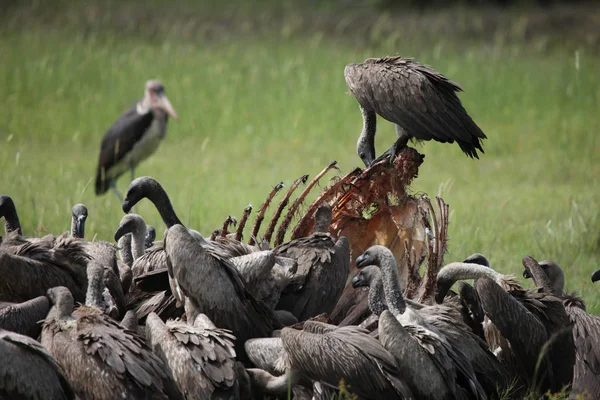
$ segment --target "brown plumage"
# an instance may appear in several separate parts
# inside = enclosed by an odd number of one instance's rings
[[[229,331],[216,328],[205,315],[199,314],[193,324],[170,320],[165,324],[155,313],[151,313],[146,320],[146,336],[149,345],[168,367],[179,390],[183,395],[185,399],[238,399],[237,381],[235,367],[235,352],[233,348],[233,342],[235,338]]]
[[[285,243],[275,249],[276,254],[296,260],[298,264],[297,275],[304,278],[304,283],[297,288],[292,288],[283,292],[276,308],[289,311],[301,321],[322,313],[331,313],[340,297],[345,286],[349,271],[350,257],[350,247],[347,238],[342,236],[336,242],[328,231],[331,221],[331,206],[324,204],[318,208],[315,214],[315,226],[312,235]]]
[[[271,310],[248,293],[245,284],[238,271],[232,263],[201,245],[183,225],[175,225],[167,231],[164,242],[169,270],[169,275],[176,282],[178,289],[188,298],[190,309],[186,301],[186,314],[197,312],[206,314],[218,327],[231,330],[236,337],[235,348],[240,360],[247,360],[243,346],[244,342],[249,338],[270,336],[271,332],[279,326]]]
[[[416,309],[406,303],[402,294],[397,265],[392,252],[384,246],[372,246],[355,260],[358,268],[374,265],[379,266],[381,270],[383,290],[389,310],[405,330],[399,331],[397,327],[379,318],[379,334],[385,333],[387,345],[405,343],[399,346],[407,349],[407,355],[416,359],[408,359],[395,352],[399,367],[412,377],[410,382],[414,391],[421,380],[417,372],[410,370],[414,364],[419,364],[432,373],[437,369],[438,375],[436,393],[455,398],[482,398],[495,394],[498,389],[502,390],[506,386],[504,369],[495,357],[489,351],[486,344],[472,332],[461,320],[459,313],[453,308],[442,306],[427,306]],[[422,360],[423,356],[430,357],[433,364],[427,360]],[[422,349],[415,348],[415,344],[419,345]],[[420,396],[430,396],[421,392]]]
[[[475,254],[464,261],[472,261],[478,263],[452,263],[445,266],[438,274],[438,292],[435,300],[439,302],[456,279],[475,279],[475,288],[488,321],[484,324],[486,339],[494,351],[507,367],[513,369],[513,375],[531,390],[542,392],[548,390],[559,391],[572,380],[573,372],[572,364],[570,360],[574,360],[574,349],[570,333],[572,328],[560,299],[550,295],[524,290],[512,275],[503,275],[490,268],[487,259],[479,254]],[[542,348],[546,344],[550,345],[538,368],[538,358]]]
[[[60,365],[78,397],[90,400],[106,400],[118,398],[134,398],[157,399],[180,398],[179,394],[173,390],[166,374],[164,365],[146,346],[138,335],[126,329],[95,307],[81,306],[73,312],[74,300],[67,288],[61,287],[50,289],[48,295],[54,305],[43,325],[41,342]]]
[[[74,252],[84,260],[86,256],[80,245],[68,246],[53,246],[44,241],[33,243],[25,240],[13,230],[4,240],[0,246],[0,275],[4,278],[0,279],[0,301],[13,302],[23,302],[46,294],[47,290],[55,286],[65,286],[71,290],[77,301],[83,301],[85,296],[86,281],[85,270],[81,265],[73,265],[70,259]]]
[[[412,138],[420,140],[435,140],[443,143],[456,141],[460,147],[468,156],[478,158],[477,150],[483,152],[481,141],[487,137],[468,115],[456,93],[462,91],[461,87],[428,66],[408,58],[395,56],[380,58],[370,58],[361,63],[348,64],[344,71],[345,80],[352,94],[360,104],[364,125],[357,147],[359,155],[367,167],[375,161],[375,149],[374,142],[376,127],[376,114],[395,124],[398,140],[394,146],[392,156]]]
[[[253,365],[272,374],[281,374],[284,370],[285,367],[281,361],[284,353],[282,341],[280,337],[272,337],[270,338],[262,338],[250,339],[245,342],[244,346],[249,358]]]
[[[70,386],[55,361],[48,353],[40,343],[26,336],[0,329],[0,379],[0,399],[18,399],[41,400],[48,399],[59,400],[74,399],[75,396]]]
[[[45,296],[39,296],[35,298],[21,303],[4,303],[0,302],[0,328],[34,338],[37,338],[41,332],[41,324],[38,322],[45,318],[50,308],[48,300]]]
[[[306,378],[323,382],[334,387],[338,387],[342,378],[349,392],[357,394],[361,399],[398,399],[414,397],[406,385],[399,377],[400,375],[393,357],[376,339],[369,336],[367,331],[356,327],[349,326],[339,328],[324,334],[312,333],[284,327],[281,333],[281,338],[288,360],[289,368],[302,374]]]
[[[575,347],[575,364],[573,374],[572,393],[582,395],[586,392],[592,396],[600,392],[600,334],[600,317],[587,313],[585,303],[574,293],[564,293],[564,272],[558,263],[550,260],[543,261],[539,263],[531,257],[526,257],[522,260],[525,267],[523,274],[526,278],[533,278],[536,286],[541,287],[544,292],[551,293],[563,299],[563,304],[570,320],[573,324],[573,340]]]

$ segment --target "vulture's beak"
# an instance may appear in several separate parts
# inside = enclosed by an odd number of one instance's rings
[[[361,274],[357,274],[352,280],[352,287],[355,288],[362,286],[363,286],[362,283],[363,283]]]
[[[76,224],[76,230],[78,234],[81,238],[85,237],[85,223],[87,216],[85,215],[80,215],[77,217]]]
[[[594,272],[591,278],[592,282],[595,282],[600,280],[600,270],[597,270],[599,271]]]
[[[178,119],[178,116],[166,95],[163,94],[158,97],[158,107],[162,109],[168,114],[175,119]]]
[[[356,258],[355,262],[356,265],[359,269],[367,265],[367,261],[365,255],[364,257],[364,254]]]

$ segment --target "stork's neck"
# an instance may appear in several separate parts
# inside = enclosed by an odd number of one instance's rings
[[[392,253],[389,250],[379,255],[379,264],[382,273],[383,287],[386,301],[390,311],[396,316],[403,313],[406,309],[406,305],[403,298],[396,261]]]
[[[136,110],[138,114],[146,114],[151,111],[152,111],[152,103],[150,97],[150,96],[147,92],[144,97],[144,98],[139,101],[138,102],[136,106]]]

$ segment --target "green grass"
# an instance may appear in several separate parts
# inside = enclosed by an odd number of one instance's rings
[[[254,34],[242,24],[244,14],[237,13],[230,34],[219,36],[194,23],[193,14],[202,20],[212,20],[202,9],[189,5],[171,9],[155,3],[165,16],[156,27],[144,27],[143,15],[128,14],[125,26],[116,25],[119,8],[107,14],[99,3],[88,2],[89,8],[69,6],[59,1],[63,14],[45,7],[18,9],[4,17],[0,38],[3,60],[0,64],[0,150],[1,191],[14,197],[27,236],[61,232],[68,229],[71,205],[82,201],[90,210],[87,235],[109,241],[123,214],[115,195],[94,196],[93,181],[100,141],[108,126],[141,95],[146,79],[161,78],[181,120],[169,122],[168,136],[157,153],[138,167],[135,174],[155,176],[165,187],[184,223],[208,235],[229,214],[240,216],[247,203],[258,206],[273,185],[281,181],[288,184],[304,173],[315,174],[334,158],[344,174],[361,163],[354,148],[362,124],[356,101],[348,95],[343,76],[344,64],[396,52],[429,64],[463,86],[462,101],[469,113],[490,138],[484,142],[485,153],[478,162],[464,156],[457,145],[429,143],[417,148],[427,156],[411,191],[442,195],[451,208],[449,253],[446,262],[460,260],[474,252],[486,253],[497,270],[522,276],[521,256],[556,259],[566,270],[568,288],[582,294],[592,312],[600,313],[600,288],[590,283],[590,274],[600,266],[600,148],[599,123],[600,77],[597,73],[600,58],[589,43],[540,45],[540,41],[518,41],[513,31],[481,41],[471,37],[457,43],[445,35],[431,35],[420,41],[414,31],[388,36],[372,27],[369,39],[341,36],[322,28],[300,29],[297,22],[309,19],[297,10],[283,10],[280,20],[261,8],[248,17],[255,29],[262,17],[267,27]],[[379,119],[377,149],[384,151],[395,138],[392,125]],[[159,216],[147,201],[136,208],[148,222],[163,231]],[[121,192],[127,189],[128,177],[117,182]],[[91,14],[105,16],[89,22]],[[185,30],[185,20],[194,28]]]

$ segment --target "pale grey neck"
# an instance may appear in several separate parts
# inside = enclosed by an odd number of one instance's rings
[[[86,294],[86,299],[85,304],[88,306],[94,307],[102,309],[102,303],[104,286],[103,277],[104,272],[104,268],[99,266],[88,266],[88,286]]]
[[[380,274],[377,274],[371,281],[369,286],[369,290],[368,303],[370,311],[374,314],[379,316],[387,307],[384,302],[384,288],[382,278]]]
[[[389,309],[395,316],[404,313],[406,306],[403,298],[396,261],[395,260],[393,255],[389,250],[382,254],[379,255],[379,264],[382,273],[383,287],[386,301]]]
[[[71,236],[78,238],[79,238],[79,233],[77,227],[77,217],[74,215],[72,215],[71,226]]]
[[[477,264],[458,262],[453,262],[443,267],[438,274],[438,279],[445,279],[453,281],[473,279],[476,280],[482,277],[488,277],[497,282],[502,278],[502,275],[491,268]]]
[[[330,221],[326,221],[323,219],[317,219],[315,222],[314,228],[313,229],[313,233],[326,233],[329,231]]]
[[[131,251],[133,259],[136,260],[140,257],[145,254],[145,232],[135,231],[131,233]]]
[[[131,243],[131,235],[132,234],[128,233],[119,238],[118,245],[120,257],[121,261],[130,267],[132,266],[134,259],[132,254]]]
[[[360,135],[358,140],[357,147],[360,150],[366,144],[370,148],[374,148],[375,144],[376,122],[376,113],[372,111],[367,110],[360,105],[360,109],[363,120],[363,127]]]

